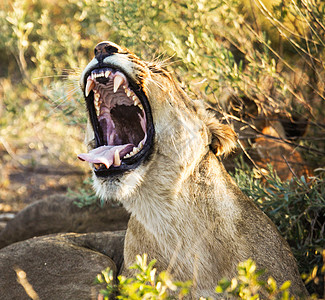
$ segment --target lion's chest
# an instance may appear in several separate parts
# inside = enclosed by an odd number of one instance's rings
[[[202,291],[209,291],[213,292],[217,281],[226,275],[232,276],[236,272],[230,267],[234,258],[232,253],[221,248],[214,235],[213,231],[203,230],[203,226],[198,232],[192,230],[189,234],[180,235],[176,238],[167,238],[162,236],[160,241],[140,223],[133,217],[131,217],[126,235],[124,252],[125,258],[125,264],[124,275],[131,275],[131,271],[126,269],[135,262],[136,255],[148,254],[148,260],[157,259],[155,266],[159,271],[168,270],[172,275],[175,280],[184,281],[190,280],[194,282],[198,289]]]

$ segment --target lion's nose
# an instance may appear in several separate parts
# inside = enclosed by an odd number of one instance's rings
[[[118,48],[106,42],[101,42],[95,47],[94,52],[96,58],[100,63],[106,57],[118,52]]]

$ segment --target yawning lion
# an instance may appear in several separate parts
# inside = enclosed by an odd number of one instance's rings
[[[193,280],[192,297],[213,295],[216,284],[223,277],[232,278],[236,273],[237,264],[250,258],[257,262],[257,268],[263,268],[280,283],[290,279],[292,293],[306,295],[305,287],[300,279],[295,260],[288,245],[280,235],[274,225],[264,213],[257,208],[251,200],[242,193],[225,170],[218,156],[229,153],[235,147],[236,135],[228,125],[222,124],[206,111],[202,102],[191,100],[173,79],[170,74],[156,63],[144,62],[128,50],[110,42],[102,42],[95,47],[95,56],[83,71],[81,83],[89,113],[89,121],[86,138],[89,152],[78,157],[92,164],[94,185],[98,195],[104,199],[120,201],[131,214],[126,235],[124,253],[125,264],[123,273],[132,272],[127,269],[135,260],[137,254],[147,253],[150,259],[156,258],[158,271],[167,269],[176,280]]]

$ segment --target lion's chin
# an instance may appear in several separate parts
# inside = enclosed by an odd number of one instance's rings
[[[84,74],[83,80],[84,84],[83,90],[85,97],[89,113],[89,117],[94,135],[93,149],[86,153],[79,154],[77,158],[92,164],[96,176],[105,178],[118,175],[125,172],[138,168],[141,163],[147,159],[151,152],[154,133],[154,128],[152,118],[150,105],[141,85],[138,85],[119,69],[108,64],[94,65],[92,64]]]
[[[108,176],[106,177],[102,176],[98,176],[94,171],[93,176],[93,187],[97,195],[101,200],[106,201],[111,201],[122,202],[127,207],[128,199],[132,198],[141,188],[141,186],[143,183],[145,175],[148,169],[148,165],[140,165],[139,167],[133,170],[114,176]]]

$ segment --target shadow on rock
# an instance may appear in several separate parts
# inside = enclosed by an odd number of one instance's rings
[[[15,218],[9,221],[4,229],[0,233],[0,249],[15,242],[26,240],[33,237],[56,233],[71,232],[79,233],[126,230],[129,215],[123,207],[113,207],[109,206],[103,207],[96,205],[80,208],[74,204],[75,199],[68,198],[62,195],[54,195],[45,199],[33,203],[18,213]]]

